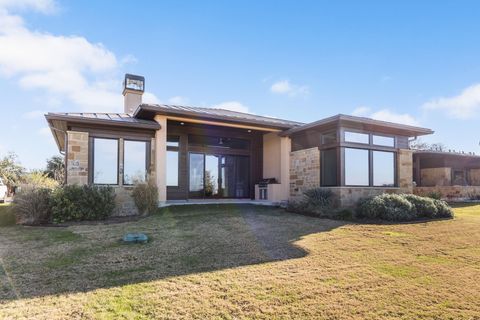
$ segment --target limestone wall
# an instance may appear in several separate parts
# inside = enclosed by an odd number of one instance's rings
[[[450,200],[465,200],[469,199],[473,196],[480,196],[480,186],[441,186],[425,187],[414,187],[414,194],[422,196],[427,196],[432,193],[439,193],[443,199]]]
[[[360,199],[372,197],[385,193],[394,193],[398,194],[401,193],[405,193],[402,189],[398,188],[367,187],[329,187],[325,189],[330,189],[334,193],[336,200],[335,207],[355,207],[357,203]]]
[[[425,168],[420,170],[421,178],[421,184],[423,187],[444,186],[449,186],[451,183],[451,168],[445,167],[439,168]]]
[[[470,177],[470,184],[474,186],[480,186],[480,169],[470,169],[469,173]]]
[[[67,180],[67,184],[74,184],[83,185],[88,184],[88,166],[89,150],[88,146],[89,142],[89,134],[86,132],[78,132],[68,131],[67,134]]]
[[[413,150],[400,149],[397,156],[397,169],[398,185],[403,193],[413,193]]]
[[[320,151],[317,147],[296,151],[290,153],[290,200],[297,200],[301,198],[304,191],[321,186],[320,185]]]

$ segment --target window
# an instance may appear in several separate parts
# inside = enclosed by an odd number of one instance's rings
[[[190,153],[190,157],[189,161],[190,165],[189,172],[190,181],[189,186],[189,192],[196,192],[203,191],[204,185],[204,154]]]
[[[350,186],[369,186],[369,151],[364,149],[345,148],[345,185]]]
[[[93,138],[93,184],[118,184],[118,139],[109,139]]]
[[[393,137],[385,136],[373,135],[373,145],[391,147],[395,147],[395,138]]]
[[[337,186],[337,149],[329,149],[321,151],[321,155],[320,159],[321,163],[321,171],[320,175],[321,179],[321,186]]]
[[[360,143],[365,144],[369,144],[369,134],[354,132],[349,131],[345,131],[345,142]]]
[[[180,138],[177,136],[167,136],[167,155],[166,159],[167,167],[167,186],[171,186],[175,187],[179,185],[179,145]]]
[[[373,186],[392,187],[395,185],[395,165],[394,154],[393,152],[373,151]]]
[[[250,147],[250,141],[242,139],[237,138],[221,137],[205,136],[199,135],[189,135],[188,140],[190,145],[194,146],[211,147],[215,147],[225,149],[239,149],[248,150]]]
[[[124,166],[123,183],[126,185],[130,185],[137,181],[142,182],[146,180],[147,176],[147,142],[143,141],[134,141],[124,140]]]

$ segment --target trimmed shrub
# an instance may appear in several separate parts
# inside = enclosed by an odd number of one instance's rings
[[[132,196],[135,204],[138,210],[140,215],[144,216],[145,215],[154,213],[158,208],[158,189],[156,185],[152,182],[139,182],[135,184],[132,192]]]
[[[18,193],[14,198],[12,209],[15,215],[17,224],[35,225],[43,224],[51,222],[52,216],[51,190],[44,188],[37,189],[33,188],[31,189],[25,189]]]
[[[375,219],[382,219],[390,221],[406,221],[416,219],[417,214],[415,206],[401,195],[395,194],[383,194],[360,202],[356,211],[356,217],[360,218]]]
[[[417,217],[423,217],[432,218],[436,217],[437,213],[438,210],[434,199],[426,197],[421,197],[416,195],[410,194],[404,194],[403,197],[415,206],[417,213]]]
[[[440,200],[434,200],[434,202],[437,208],[437,217],[442,218],[453,218],[454,216],[453,210],[451,208],[446,201]]]
[[[453,217],[453,211],[445,201],[432,199],[427,197],[422,197],[410,194],[382,194],[372,198],[362,199],[358,204],[355,213],[355,218],[379,219],[391,221],[409,221],[421,218],[448,218]]]
[[[59,223],[69,221],[96,220],[101,220],[105,219],[111,215],[115,207],[115,194],[112,187],[67,185],[54,191],[52,199],[52,216],[54,222]]]

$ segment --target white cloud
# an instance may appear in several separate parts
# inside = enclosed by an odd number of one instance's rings
[[[456,118],[463,119],[467,119],[473,116],[476,116],[480,110],[480,83],[469,86],[466,88],[458,95],[451,97],[441,97],[433,99],[425,103],[422,107],[426,110],[439,110],[443,111],[448,115]]]
[[[291,97],[297,96],[301,96],[305,97],[309,94],[309,90],[308,86],[301,86],[290,83],[288,80],[281,80],[276,82],[271,85],[270,90],[272,93],[279,94],[283,94],[287,95]]]
[[[40,90],[47,96],[47,101],[62,101],[74,103],[84,111],[103,111],[108,112],[121,111],[123,105],[121,93],[121,83],[119,73],[122,65],[136,60],[130,54],[119,62],[115,54],[100,43],[92,43],[83,37],[73,36],[55,35],[27,28],[21,16],[12,13],[12,10],[33,10],[45,13],[53,13],[57,7],[55,2],[51,0],[30,1],[6,0],[0,0],[0,74],[16,80],[23,89]]]
[[[407,113],[396,113],[388,109],[384,109],[374,112],[368,107],[362,106],[355,109],[351,114],[355,116],[360,116],[367,117],[372,119],[390,122],[402,124],[415,126],[419,126],[420,124],[414,117]]]
[[[188,105],[189,103],[189,99],[185,97],[179,96],[175,96],[168,99],[168,103],[174,105]]]
[[[142,99],[143,104],[144,103],[151,104],[160,104],[161,102],[159,98],[157,97],[152,93],[148,92],[144,92]]]
[[[213,108],[224,109],[238,112],[249,113],[249,108],[241,103],[237,101],[228,101],[213,106]]]

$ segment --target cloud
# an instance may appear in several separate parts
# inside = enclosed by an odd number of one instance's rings
[[[49,127],[42,127],[42,128],[38,130],[38,133],[43,136],[50,137],[52,135],[51,130]]]
[[[47,96],[46,100],[68,102],[75,104],[83,111],[101,111],[110,112],[121,111],[123,105],[121,93],[121,79],[120,72],[123,64],[134,62],[135,58],[129,55],[119,60],[113,52],[109,50],[101,43],[93,43],[80,36],[53,35],[48,33],[27,28],[22,17],[11,12],[21,10],[32,10],[47,14],[55,12],[57,8],[56,2],[49,0],[32,1],[26,0],[0,0],[0,75],[14,79],[23,88],[29,90],[40,90]]]
[[[142,99],[143,104],[144,103],[151,104],[160,104],[161,102],[159,98],[155,95],[152,93],[148,92],[144,92]]]
[[[175,105],[188,105],[189,103],[189,99],[185,97],[179,96],[175,96],[168,99],[168,103]]]
[[[355,109],[351,114],[355,116],[360,116],[367,117],[372,119],[390,122],[403,124],[415,126],[419,126],[420,124],[414,117],[407,113],[397,113],[393,112],[388,109],[384,109],[374,112],[368,107],[362,106]]]
[[[467,119],[477,115],[480,110],[480,83],[478,84],[474,84],[466,88],[459,94],[455,96],[449,97],[441,97],[433,99],[425,103],[422,108],[426,110],[439,110],[444,112],[448,115],[460,119]]]
[[[241,103],[237,101],[228,101],[213,106],[213,108],[223,109],[233,111],[247,113],[249,113],[249,108]]]
[[[287,95],[291,97],[298,96],[306,97],[309,93],[309,89],[308,86],[301,86],[293,84],[292,84],[287,80],[281,80],[276,82],[271,85],[270,90],[272,93],[279,94]]]
[[[35,119],[42,118],[46,112],[41,110],[32,110],[34,111],[30,111],[23,114],[23,118],[28,119]]]

